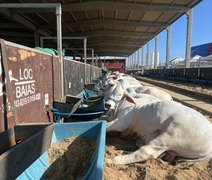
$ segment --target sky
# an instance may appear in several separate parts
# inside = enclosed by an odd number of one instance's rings
[[[203,0],[193,8],[192,30],[192,38],[191,47],[197,45],[204,44],[212,42],[212,0]],[[177,57],[185,57],[186,35],[186,30],[187,22],[186,15],[184,15],[176,21],[170,26],[171,28],[170,49],[170,58],[171,60]],[[165,63],[166,55],[166,30],[163,30],[158,36],[158,44],[160,60],[161,63]],[[153,38],[150,42],[150,52],[154,52],[155,46],[155,42]],[[144,46],[144,52],[146,52],[146,46]]]

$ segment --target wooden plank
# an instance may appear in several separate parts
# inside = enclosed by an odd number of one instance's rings
[[[30,165],[41,155],[50,147],[52,136],[54,124],[51,124],[39,132],[27,139],[22,142],[13,148],[12,148],[0,156],[0,176],[2,180],[5,180],[14,179],[17,177]]]
[[[0,134],[0,154],[4,153],[6,151],[13,146],[16,145],[15,137],[14,128],[12,128],[8,130],[1,133]]]
[[[23,140],[29,137],[42,130],[51,124],[52,123],[28,123],[26,124],[19,124],[14,126],[15,138],[16,142],[17,141]]]

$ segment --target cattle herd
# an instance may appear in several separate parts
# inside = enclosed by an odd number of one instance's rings
[[[129,152],[125,155],[113,157],[106,159],[106,163],[123,164],[127,164],[144,161],[160,157],[170,162],[192,161],[193,162],[210,159],[212,156],[212,124],[200,113],[192,109],[177,102],[173,101],[172,97],[167,93],[155,87],[144,86],[134,78],[129,75],[117,72],[108,72],[102,79],[100,83],[99,95],[103,95],[105,98],[107,107],[110,109],[109,113],[109,117],[107,125],[107,132],[117,131],[123,133],[124,135],[131,134],[137,134],[138,138],[146,145],[139,145],[140,148],[134,152]]]

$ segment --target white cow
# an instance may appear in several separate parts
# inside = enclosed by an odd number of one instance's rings
[[[126,88],[126,91],[134,96],[134,95],[141,94],[148,94],[158,98],[161,100],[173,100],[173,99],[170,94],[169,94],[164,91],[154,87],[145,86],[141,86],[139,87],[135,87],[137,88],[132,87]]]
[[[122,85],[118,84],[119,85],[114,85],[109,89],[105,91],[105,96],[106,104],[109,105],[110,105],[110,109],[114,109],[116,104],[117,103],[126,95],[132,98],[135,103],[135,104],[139,104],[141,105],[149,103],[154,102],[160,101],[160,99],[155,97],[151,95],[145,94],[131,94],[126,91],[123,87]]]
[[[170,94],[169,94],[164,91],[154,87],[144,86],[139,83],[135,82],[133,82],[129,83],[128,81],[124,80],[117,82],[113,80],[108,80],[106,86],[104,87],[108,87],[110,83],[110,85],[112,85],[121,84],[125,91],[126,92],[132,95],[132,96],[136,96],[142,94],[146,94],[151,95],[155,97],[160,99],[161,100],[173,100],[173,99]]]
[[[129,97],[124,97],[117,105],[114,115],[115,119],[107,124],[107,132],[113,131],[117,131],[121,132],[126,131],[131,131],[137,133],[140,138],[145,141],[146,145],[142,146],[136,151],[130,154],[115,157],[110,159],[106,159],[106,163],[126,164],[144,161],[156,158],[165,152],[173,158],[175,156],[191,160],[204,160],[212,157],[212,124],[202,115],[198,112],[177,102],[171,101],[161,101],[144,105],[138,105],[132,104],[133,100]]]

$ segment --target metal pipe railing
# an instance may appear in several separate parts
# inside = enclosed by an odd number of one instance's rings
[[[61,19],[62,11],[61,4],[59,3],[1,3],[0,5],[0,9],[3,8],[15,8],[13,9],[22,8],[31,8],[44,9],[48,9],[55,8],[56,12],[57,31],[57,43],[58,53],[60,61],[60,72],[61,92],[61,96],[65,95],[64,94],[64,90],[63,73],[63,67],[62,50],[62,36]]]
[[[85,37],[62,37],[62,39],[71,40],[83,40],[84,44],[84,58],[85,68],[84,73],[85,71],[85,75],[84,79],[85,77],[85,82],[84,82],[86,85],[87,70],[86,72],[87,57],[86,53],[87,51],[87,38]],[[46,38],[46,40],[49,39],[56,39],[56,37],[40,37],[40,44],[42,48],[43,46],[43,42]],[[61,70],[62,70],[61,75],[64,75],[63,66],[63,65],[62,63]],[[61,84],[63,88],[64,86],[64,80],[62,77],[62,82]],[[61,94],[63,94],[64,97],[64,92]],[[64,87],[63,90],[64,91]]]

